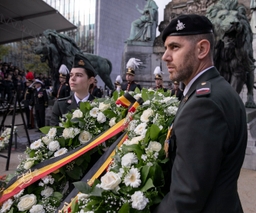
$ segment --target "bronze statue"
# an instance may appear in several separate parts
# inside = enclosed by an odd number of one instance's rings
[[[89,60],[97,73],[109,89],[114,90],[114,86],[111,80],[110,76],[112,69],[112,63],[108,59],[92,54],[87,53],[83,53],[80,49],[76,44],[73,39],[64,34],[57,33],[55,30],[47,30],[43,32],[44,37],[41,42],[34,49],[35,53],[41,56],[41,61],[44,62],[48,61],[48,65],[52,72],[54,80],[58,79],[58,75],[59,75],[58,71],[61,65],[61,64],[65,64],[69,70],[72,68],[73,58],[76,53],[81,53],[85,55]]]
[[[238,4],[237,0],[221,0],[208,8],[206,15],[211,21],[214,25],[216,37],[216,43],[214,61],[215,65],[221,74],[232,86],[239,94],[242,89],[244,84],[246,84],[248,91],[247,96],[247,100],[244,107],[251,108],[256,108],[256,105],[253,98],[254,74],[255,65],[254,64],[253,50],[252,46],[253,36],[249,21],[246,16],[246,8],[242,5]]]

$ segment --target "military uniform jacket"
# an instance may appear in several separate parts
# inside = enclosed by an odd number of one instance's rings
[[[57,99],[58,98],[62,98],[70,96],[70,87],[68,83],[65,83],[61,85],[62,84],[60,84],[56,94]]]
[[[45,89],[41,87],[39,91],[36,90],[38,89],[34,89],[32,103],[33,106],[34,104],[35,110],[44,109],[42,108],[47,108],[48,106],[48,96]]]
[[[23,104],[24,102],[24,107],[30,107],[28,106],[33,104],[33,99],[32,101],[34,90],[34,88],[30,87],[26,87],[25,90],[24,95],[24,99]]]
[[[237,190],[237,181],[244,158],[247,141],[247,129],[245,107],[239,96],[226,80],[222,77],[215,68],[211,68],[200,76],[193,84],[187,94],[181,102],[173,124],[173,130],[169,148],[169,156],[174,160],[172,165],[170,191],[164,198],[158,207],[154,212],[161,213],[183,213],[187,212],[200,213],[241,213],[243,212]]]
[[[65,98],[59,99],[54,102],[54,105],[52,109],[52,113],[51,120],[50,122],[51,126],[58,126],[61,118],[64,117],[62,116],[68,113],[68,112],[72,112],[72,110],[74,110],[78,108],[78,106],[74,96],[74,94],[73,94],[70,96]],[[88,99],[88,101],[92,101],[94,98],[91,94]]]
[[[122,83],[121,88],[123,91],[134,91],[136,88],[136,87],[141,90],[141,88],[140,84],[135,83],[137,82],[132,81],[130,84],[129,89],[127,90],[128,86],[128,82]]]

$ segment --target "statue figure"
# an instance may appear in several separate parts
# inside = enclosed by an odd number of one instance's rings
[[[249,21],[246,16],[246,10],[244,6],[238,4],[237,0],[219,0],[217,3],[209,7],[207,10],[206,16],[210,19],[214,26],[215,30],[216,38],[216,42],[214,60],[215,65],[221,74],[231,85],[237,92],[239,95],[245,83],[248,91],[247,96],[247,100],[244,107],[251,108],[256,108],[256,105],[254,101],[253,95],[255,60],[253,56],[253,48],[252,46],[253,36]]]
[[[155,38],[155,32],[158,22],[158,7],[154,0],[146,0],[147,2],[143,10],[140,10],[136,4],[136,9],[141,13],[141,17],[132,22],[131,26],[130,35],[127,41],[147,41],[154,40]]]
[[[87,53],[83,53],[80,49],[76,44],[73,39],[64,34],[57,33],[55,30],[47,30],[43,32],[44,37],[41,42],[34,48],[34,52],[41,56],[41,62],[48,62],[48,65],[51,70],[54,82],[58,83],[59,74],[58,72],[61,65],[65,64],[69,70],[71,70],[73,62],[74,55],[77,53],[81,53],[85,55],[91,63],[94,68],[96,72],[106,85],[109,89],[114,90],[114,86],[111,80],[110,75],[112,70],[112,66],[111,62],[107,59],[96,55]]]

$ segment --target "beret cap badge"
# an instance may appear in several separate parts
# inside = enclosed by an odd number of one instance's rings
[[[185,24],[181,22],[179,21],[181,20],[176,21],[178,22],[176,28],[177,31],[185,29]]]
[[[78,65],[83,66],[85,65],[84,61],[82,60],[81,59],[78,63]]]

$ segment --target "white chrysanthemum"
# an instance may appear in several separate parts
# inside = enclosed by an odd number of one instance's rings
[[[94,107],[94,108],[90,110],[90,116],[97,118],[95,117],[97,117],[99,112],[99,108]]]
[[[100,123],[104,123],[106,120],[106,116],[101,112],[99,112],[97,117],[97,121]]]
[[[135,137],[134,137],[130,140],[127,139],[124,143],[125,145],[129,145],[138,144],[139,142],[140,141],[144,139],[144,136],[140,136],[142,135]]]
[[[90,133],[90,132],[84,130],[84,131],[81,132],[78,139],[79,139],[80,143],[83,144],[84,144],[91,140],[92,136]]]
[[[68,150],[66,148],[62,148],[60,149],[54,153],[54,157],[57,157],[66,153],[67,153]]]
[[[53,193],[54,192],[53,188],[52,188],[48,186],[46,186],[44,190],[41,191],[41,195],[46,198],[50,197]]]
[[[149,201],[148,198],[147,199],[141,191],[136,191],[131,197],[132,204],[132,208],[139,210],[143,210],[146,206]]]
[[[127,167],[129,167],[133,164],[139,163],[138,162],[137,156],[133,153],[128,153],[126,154],[122,157],[121,162],[122,166]]]
[[[32,213],[45,213],[45,211],[43,207],[43,205],[39,204],[33,206],[32,207],[29,212]]]
[[[50,151],[54,152],[60,149],[60,145],[58,141],[53,141],[49,143],[48,148]]]
[[[116,117],[114,117],[110,119],[109,124],[110,127],[114,126],[116,123]]]
[[[33,160],[29,160],[29,158],[25,163],[23,167],[24,167],[24,169],[28,170],[29,169],[34,165],[34,161]]]
[[[162,148],[162,147],[161,143],[155,141],[151,141],[148,146],[147,149],[150,151],[159,152]]]
[[[82,118],[83,116],[83,114],[81,110],[80,109],[76,109],[73,113],[72,115],[72,119],[77,118]]]
[[[0,211],[2,213],[8,212],[10,209],[13,203],[13,200],[12,199],[8,199],[8,200],[4,202]]]
[[[106,104],[101,102],[100,104],[99,102],[99,110],[102,112],[106,110],[110,107],[110,104]]]
[[[141,121],[146,123],[147,122],[148,122],[150,117],[153,116],[154,112],[151,108],[147,108],[149,109],[144,110],[140,118]]]
[[[131,168],[129,172],[128,172],[124,178],[124,182],[126,186],[130,186],[134,188],[135,188],[139,187],[141,183],[140,176],[141,176],[138,169],[136,168]]]
[[[57,130],[55,127],[53,127],[51,128],[50,129],[47,135],[48,137],[53,139],[55,136],[56,138]]]
[[[35,141],[30,145],[30,149],[35,150],[40,149],[43,145],[42,141],[40,140],[42,139],[39,139]]]
[[[136,134],[137,135],[145,135],[145,134],[147,130],[147,128],[146,130],[147,124],[146,123],[142,123],[138,125],[134,130],[134,131]]]
[[[25,211],[30,209],[31,207],[37,203],[37,199],[35,195],[33,194],[29,194],[22,196],[20,199],[19,203],[17,205],[19,211]]]
[[[48,136],[47,134],[46,136],[42,137],[42,140],[44,144],[48,146],[51,141],[53,140],[53,138]]]
[[[116,188],[119,184],[121,181],[121,180],[119,176],[119,175],[113,172],[108,172],[103,176],[101,178],[101,185],[100,183],[99,187],[105,190],[112,190]]]
[[[166,115],[175,115],[178,109],[176,106],[170,106],[164,111],[168,114]]]

